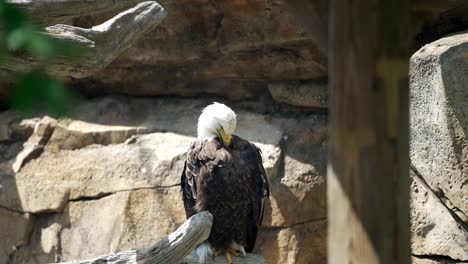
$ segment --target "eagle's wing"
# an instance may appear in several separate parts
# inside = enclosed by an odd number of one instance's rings
[[[204,197],[197,194],[203,186],[198,186],[205,181],[204,180],[208,174],[212,171],[214,166],[216,166],[216,150],[220,147],[218,142],[212,141],[207,141],[198,139],[189,146],[186,159],[181,177],[181,188],[186,216],[187,218],[205,209],[199,206],[201,201],[196,200]]]
[[[253,204],[252,219],[248,226],[246,251],[251,252],[255,244],[258,229],[262,222],[265,207],[265,203],[269,196],[269,186],[267,176],[262,161],[261,150],[252,143],[245,141],[246,146],[242,154],[242,158],[249,168],[254,188],[251,189],[252,194],[250,194]]]
[[[186,159],[181,177],[181,187],[184,205],[185,210],[187,218],[197,213],[195,210],[196,201],[197,193],[197,178],[199,177],[200,169],[200,161],[198,157],[200,150],[199,142],[195,141],[191,145],[188,150]]]
[[[261,205],[259,213],[258,224],[259,226],[262,223],[265,206],[265,202],[269,197],[269,185],[266,172],[263,166],[261,151],[258,147],[254,145],[257,155],[256,155],[258,167],[258,171],[256,175],[258,178],[257,180],[259,184],[260,188]]]

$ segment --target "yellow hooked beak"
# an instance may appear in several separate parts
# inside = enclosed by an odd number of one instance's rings
[[[222,141],[224,146],[226,147],[230,146],[232,139],[232,134],[226,134],[223,129],[217,129],[218,134]]]

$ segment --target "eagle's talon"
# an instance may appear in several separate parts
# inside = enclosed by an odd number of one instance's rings
[[[229,251],[231,250],[227,250],[225,253],[226,258],[227,262],[227,264],[232,264],[232,258],[230,253]]]
[[[231,248],[227,248],[229,249],[227,251],[232,255],[238,257],[243,256],[243,254],[239,251],[235,249]]]

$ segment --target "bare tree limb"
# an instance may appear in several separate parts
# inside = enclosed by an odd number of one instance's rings
[[[232,263],[235,264],[264,264],[265,262],[263,257],[258,255],[250,254],[248,254],[244,257],[232,257]],[[218,256],[213,259],[214,260],[210,260],[205,264],[227,264],[227,260],[226,260],[225,256]],[[190,255],[184,259],[183,264],[199,264],[199,262],[197,258],[193,253],[192,255]]]
[[[60,57],[55,59],[47,68],[50,73],[56,76],[63,77],[70,76],[76,78],[82,78],[90,75],[104,68],[145,33],[160,23],[166,17],[166,12],[163,7],[153,1],[148,1],[139,4],[135,7],[121,13],[111,19],[100,25],[87,29],[60,24],[46,28],[46,32],[53,37],[64,40],[74,45],[78,48],[84,50],[79,59],[67,57]],[[2,63],[1,67],[14,72],[24,72],[29,70],[39,63],[35,59],[24,55],[18,55]]]
[[[118,253],[113,255],[104,256],[89,260],[82,260],[66,262],[62,264],[85,264],[118,263],[122,264],[126,263],[130,264],[135,263],[142,264],[149,263],[168,264],[181,263],[186,255],[187,255],[198,245],[207,239],[210,233],[213,217],[209,212],[206,211],[195,215],[190,218],[174,232],[170,234],[152,246],[147,248]]]
[[[110,264],[145,264],[149,263],[166,264],[183,263],[192,264],[199,263],[194,250],[201,243],[208,239],[212,226],[213,216],[207,211],[196,214],[191,217],[175,231],[164,238],[152,246],[147,248],[117,253],[112,255],[103,256],[89,260],[79,260],[61,263],[63,264],[101,264],[105,263]],[[245,257],[233,257],[233,264],[264,264],[263,257],[249,254]],[[226,259],[221,255],[208,263],[215,264],[226,263]]]
[[[44,26],[67,22],[74,18],[106,12],[119,12],[144,1],[145,0],[59,0],[61,1],[53,0],[8,0],[8,2],[26,11],[31,18],[37,23]]]

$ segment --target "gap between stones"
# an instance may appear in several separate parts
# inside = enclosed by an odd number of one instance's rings
[[[60,121],[46,116],[36,122],[34,126],[34,130],[24,142],[25,146],[23,148],[17,155],[15,163],[17,168],[14,169],[16,173],[29,162],[41,156],[42,153],[49,143],[51,138],[58,127],[70,134],[78,134],[83,137],[90,137],[94,138],[104,137],[112,137],[112,131],[106,136],[104,132],[84,132],[71,130],[65,125],[60,123]],[[133,132],[125,132],[123,137],[118,141],[106,144],[107,143],[99,143],[99,145],[103,147],[111,145],[124,144],[132,144],[131,140],[143,135],[159,132],[157,129],[151,129],[143,127],[131,127],[136,130]],[[91,144],[84,144],[73,150],[85,148]],[[39,126],[42,126],[44,131],[37,131]],[[20,156],[21,160],[18,160],[18,156]],[[31,145],[29,149],[27,145]]]
[[[266,227],[261,227],[262,229],[267,230],[271,230],[271,231],[287,229],[293,228],[297,226],[303,225],[316,222],[326,221],[328,219],[325,217],[321,217],[323,218],[319,218],[308,220],[307,220],[292,224],[288,226],[284,226]]]
[[[141,187],[137,188],[123,189],[111,192],[101,193],[91,196],[80,196],[76,198],[70,199],[69,198],[67,202],[75,202],[86,201],[99,200],[106,197],[122,192],[126,192],[142,190],[150,190],[165,189],[180,186],[180,184],[175,184],[171,185],[162,186],[146,187]]]
[[[420,259],[425,259],[434,261],[442,263],[468,263],[468,260],[461,260],[453,259],[447,256],[439,255],[423,255],[411,254],[412,256],[417,258]]]
[[[410,163],[410,169],[414,172],[417,177],[421,179],[425,186],[427,188],[434,194],[449,212],[456,222],[458,222],[467,232],[468,230],[468,226],[452,209],[447,206],[442,197],[436,192],[431,188],[425,179],[422,175],[412,163]],[[450,201],[449,199],[445,197],[448,201]],[[465,213],[460,210],[460,212]]]
[[[30,212],[26,212],[19,210],[12,209],[4,206],[0,205],[0,209],[2,209],[8,211],[12,213],[25,214]]]
[[[58,211],[51,212],[47,211],[37,213],[25,212],[17,211],[6,208],[0,206],[0,208],[16,213],[21,214],[30,214],[34,217],[31,223],[32,225],[26,240],[24,244],[19,245],[15,245],[15,249],[9,256],[10,260],[14,259],[16,255],[20,251],[21,247],[25,247],[30,243],[32,234],[35,228],[36,221],[40,218],[45,218],[52,217],[63,212],[65,205]],[[143,190],[153,190],[171,188],[175,188],[180,186],[180,184],[174,184],[174,185],[151,187],[142,187],[138,188],[121,190],[100,194],[96,196],[87,196],[79,197],[74,199],[70,199],[65,203],[76,202],[83,202],[99,200],[104,198],[121,192],[125,192]],[[292,224],[288,226],[268,227],[262,227],[262,229],[267,230],[281,230],[293,228],[297,226],[303,225],[316,222],[326,221],[326,217],[321,218],[313,219]],[[62,241],[59,239],[57,252],[61,252],[61,245]],[[59,231],[62,232],[62,230]]]
[[[100,193],[96,195],[86,196],[80,196],[76,198],[71,199],[67,199],[59,209],[55,211],[47,210],[42,211],[38,212],[34,212],[18,210],[13,209],[0,205],[0,209],[3,209],[10,212],[24,215],[25,214],[30,214],[34,216],[42,216],[48,214],[56,214],[61,213],[69,202],[79,202],[83,201],[84,202],[88,201],[99,200],[108,196],[122,192],[126,192],[142,190],[152,190],[171,188],[180,186],[180,184],[176,184],[172,185],[163,186],[147,187],[143,187],[128,189],[124,189],[111,192]]]
[[[142,187],[129,189],[125,189],[119,190],[112,192],[101,193],[94,196],[82,196],[68,200],[63,204],[67,204],[71,202],[81,202],[94,201],[99,200],[112,195],[123,192],[127,192],[143,190],[151,190],[166,189],[171,188],[180,187],[180,184],[175,184],[171,185],[164,186],[146,187]],[[279,230],[291,228],[298,226],[316,222],[326,221],[327,219],[325,216],[320,218],[312,219],[299,222],[286,226],[262,227],[262,229],[267,230]],[[52,212],[48,211],[41,212],[35,213],[18,211],[10,210],[10,211],[22,214],[28,213],[34,216],[43,216],[49,214],[53,215],[54,214],[58,214],[63,212],[65,205],[60,210]],[[8,207],[4,209],[9,210]]]

